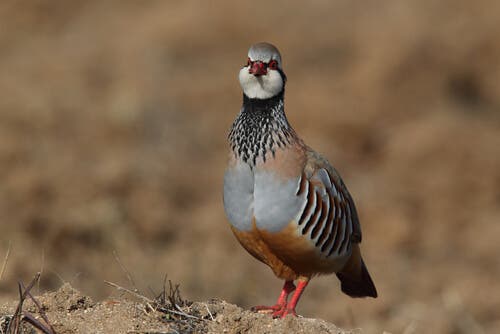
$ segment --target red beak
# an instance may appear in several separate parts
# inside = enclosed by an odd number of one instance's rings
[[[249,69],[249,73],[255,75],[255,76],[259,76],[267,74],[267,68],[266,68],[264,63],[260,61],[254,61],[256,62],[252,62],[250,67]]]

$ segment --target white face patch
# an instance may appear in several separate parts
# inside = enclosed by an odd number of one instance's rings
[[[268,70],[267,74],[259,76],[258,77],[250,73],[249,72],[249,66],[245,66],[240,70],[239,74],[239,78],[240,84],[245,95],[250,98],[254,98],[265,99],[270,98],[276,95],[282,91],[284,83],[282,78],[280,74],[277,70]]]

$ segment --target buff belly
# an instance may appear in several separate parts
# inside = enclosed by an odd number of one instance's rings
[[[257,228],[254,221],[252,230],[246,231],[241,231],[232,226],[232,230],[238,240],[247,251],[256,258],[269,266],[277,277],[287,280],[294,280],[301,276],[311,277],[315,275],[336,272],[340,271],[347,261],[349,256],[327,258],[320,254],[313,244],[306,239],[298,234],[295,222],[292,221],[282,230],[278,232],[271,232]]]

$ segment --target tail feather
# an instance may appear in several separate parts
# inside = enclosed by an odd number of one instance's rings
[[[371,297],[376,298],[378,295],[374,284],[363,260],[361,257],[358,245],[353,248],[353,253],[350,259],[342,271],[336,274],[341,283],[341,290],[346,294],[354,298],[367,297]]]

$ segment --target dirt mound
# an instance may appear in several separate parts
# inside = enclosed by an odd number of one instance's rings
[[[266,333],[353,333],[339,328],[332,324],[322,320],[316,319],[286,317],[285,319],[272,319],[269,315],[253,313],[221,300],[214,299],[207,302],[184,302],[185,306],[177,306],[170,304],[161,305],[144,301],[135,301],[124,297],[95,303],[88,297],[76,290],[69,284],[64,284],[59,290],[36,297],[54,330],[59,334],[82,333],[132,333],[136,334],[187,333],[257,333],[261,334]],[[11,302],[0,306],[0,318],[4,319],[2,331],[6,329],[7,322],[17,306],[17,302]],[[24,309],[36,317],[38,311],[33,302],[26,302]],[[36,333],[29,325],[24,324],[20,333]]]

